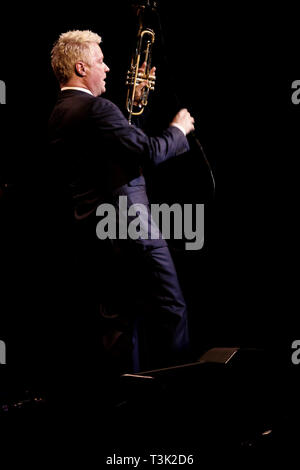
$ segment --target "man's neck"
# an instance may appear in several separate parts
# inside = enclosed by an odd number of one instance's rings
[[[62,92],[66,90],[74,90],[83,92],[87,94],[91,94],[89,95],[94,96],[90,90],[86,88],[76,87],[62,87],[61,89],[61,93]]]
[[[60,86],[60,88],[69,87],[74,87],[83,88],[87,90],[91,91],[82,81],[74,79],[70,79],[68,82]]]

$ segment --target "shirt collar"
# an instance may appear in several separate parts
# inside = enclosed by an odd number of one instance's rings
[[[63,87],[62,86],[61,91],[68,90],[75,90],[82,91],[91,95],[94,96],[91,91],[85,88],[79,87]]]

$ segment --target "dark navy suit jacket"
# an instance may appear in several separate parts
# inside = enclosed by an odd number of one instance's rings
[[[173,126],[168,127],[160,137],[149,137],[140,129],[133,125],[129,125],[125,117],[117,106],[105,98],[93,96],[85,92],[74,90],[64,90],[59,96],[49,121],[49,139],[51,151],[51,159],[56,160],[61,176],[70,186],[78,211],[81,211],[83,216],[88,213],[102,201],[103,196],[106,197],[121,188],[122,195],[130,191],[130,187],[146,184],[142,175],[143,164],[150,161],[155,166],[171,157],[184,153],[189,149],[187,139],[179,129]],[[143,203],[148,201],[145,194],[145,200],[134,201]]]

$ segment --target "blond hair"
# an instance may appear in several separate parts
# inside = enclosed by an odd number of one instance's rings
[[[76,62],[81,60],[90,65],[91,53],[90,47],[92,43],[100,44],[102,40],[99,35],[88,30],[81,31],[79,30],[74,30],[61,34],[51,50],[51,64],[55,75],[60,84],[65,84],[70,79],[74,72]]]

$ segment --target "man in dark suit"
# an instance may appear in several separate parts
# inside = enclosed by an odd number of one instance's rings
[[[189,346],[186,306],[179,284],[175,268],[166,242],[160,234],[159,239],[111,240],[109,246],[111,250],[109,260],[103,268],[107,252],[102,241],[96,239],[96,209],[102,202],[109,202],[119,211],[119,196],[127,196],[127,207],[139,202],[149,208],[145,179],[143,175],[143,165],[150,162],[156,165],[173,156],[184,154],[189,148],[186,136],[194,127],[194,120],[185,108],[178,112],[167,129],[158,137],[150,137],[134,125],[130,125],[118,107],[101,95],[105,92],[105,80],[109,69],[105,62],[100,46],[101,38],[96,34],[89,31],[71,31],[60,35],[52,50],[52,66],[59,83],[61,91],[49,121],[49,140],[52,159],[60,170],[60,175],[71,195],[74,219],[81,246],[76,246],[77,253],[81,252],[85,269],[84,278],[88,272],[95,288],[88,291],[97,292],[94,301],[100,304],[102,343],[107,356],[114,359],[121,371],[135,371],[145,368],[166,366],[183,357]],[[150,312],[144,307],[136,307],[136,300],[141,292],[149,298]],[[137,105],[143,86],[143,82],[137,89],[135,98]],[[127,359],[133,355],[131,366]],[[103,274],[98,278],[99,270]]]

